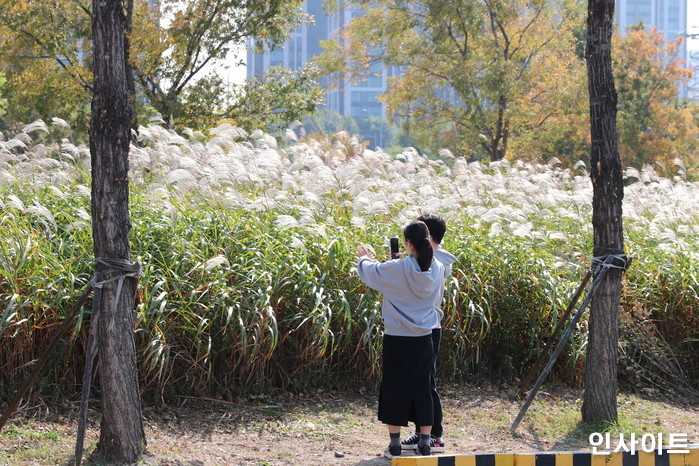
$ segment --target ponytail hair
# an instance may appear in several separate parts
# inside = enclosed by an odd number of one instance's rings
[[[431,265],[433,258],[433,249],[429,240],[429,230],[427,226],[423,221],[415,220],[407,224],[403,229],[404,239],[412,244],[418,254],[417,261],[422,271],[428,271]]]

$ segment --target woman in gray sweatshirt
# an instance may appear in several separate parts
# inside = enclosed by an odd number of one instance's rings
[[[445,279],[445,266],[436,260],[429,239],[429,232],[424,222],[412,221],[403,230],[405,251],[409,254],[403,258],[380,263],[373,258],[364,246],[358,246],[357,251],[359,257],[357,266],[360,279],[368,286],[383,293],[382,316],[384,327],[382,378],[379,398],[378,419],[387,425],[391,441],[385,455],[390,458],[401,455],[400,427],[408,425],[408,420],[415,419],[420,426],[421,437],[417,449],[423,455],[430,455],[430,433],[434,415],[431,391],[431,376],[434,365],[434,356],[432,342],[432,329],[438,325],[438,316],[435,303],[439,302]]]

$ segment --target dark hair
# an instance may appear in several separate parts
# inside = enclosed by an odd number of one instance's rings
[[[404,239],[412,244],[418,254],[417,261],[422,271],[427,271],[431,267],[433,256],[433,249],[429,240],[429,230],[427,226],[423,221],[415,220],[407,224],[403,229]]]
[[[423,214],[416,219],[423,222],[427,225],[432,240],[436,243],[440,245],[446,231],[446,224],[443,218],[436,215],[430,214]]]

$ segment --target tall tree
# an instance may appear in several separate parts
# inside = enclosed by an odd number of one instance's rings
[[[262,78],[254,77],[241,86],[235,104],[228,105],[226,110],[220,115],[233,121],[235,125],[247,129],[261,128],[278,129],[285,128],[289,123],[300,119],[307,115],[313,114],[319,106],[323,104],[325,92],[318,83],[318,69],[312,66],[308,66],[296,71],[281,67],[271,67]]]
[[[366,13],[355,18],[337,41],[325,43],[327,53],[320,62],[328,72],[343,72],[351,75],[360,70],[365,74],[373,73],[372,65],[380,61],[389,66],[401,67],[403,73],[393,80],[384,98],[394,119],[410,119],[420,124],[410,126],[411,133],[422,147],[446,147],[466,155],[480,154],[493,160],[505,158],[513,133],[535,130],[548,117],[557,95],[565,90],[560,79],[546,79],[550,76],[565,76],[580,64],[574,59],[575,47],[569,36],[573,30],[565,25],[580,19],[576,3],[542,0],[354,0]],[[533,112],[527,97],[537,99],[537,112]]]
[[[679,86],[690,78],[693,72],[676,53],[682,38],[667,42],[655,28],[647,29],[638,24],[622,34],[614,33],[612,39],[612,57],[615,83],[618,95],[617,129],[622,166],[638,167],[659,162],[669,167],[677,157],[681,159],[690,167],[699,146],[699,127],[694,117],[697,105],[683,101],[679,95]],[[581,68],[570,74],[560,74],[553,65],[548,76],[569,92],[559,94],[559,100],[540,102],[538,98],[529,98],[531,112],[546,112],[549,116],[537,129],[515,138],[512,145],[513,157],[547,160],[555,156],[571,166],[588,157],[590,132],[589,115],[589,100],[585,70]],[[532,96],[539,92],[540,85],[532,89]],[[583,31],[578,36],[585,37]]]
[[[586,58],[587,62],[591,131],[591,143],[590,172],[593,188],[593,228],[594,244],[593,257],[606,258],[610,255],[623,255],[624,249],[622,223],[623,182],[616,127],[617,95],[615,88],[611,56],[614,8],[614,0],[589,0],[588,6]],[[617,268],[611,268],[602,279],[593,297],[588,328],[588,339],[585,372],[585,390],[582,410],[583,420],[587,422],[617,422],[617,369],[618,317],[622,270]]]
[[[236,60],[248,37],[255,37],[260,46],[270,47],[286,40],[290,31],[309,19],[300,12],[301,0],[161,0],[155,3],[148,0],[128,0],[134,12],[126,21],[131,53],[129,57],[134,79],[130,90],[139,92],[143,98],[134,100],[140,110],[147,111],[146,105],[159,112],[171,126],[180,120],[193,121],[192,114],[205,114],[201,121],[226,111],[226,97],[234,98],[234,94],[211,69],[232,57]],[[55,0],[51,2],[36,2],[32,0],[0,0],[0,72],[5,74],[7,82],[0,91],[0,97],[14,99],[16,114],[7,116],[22,121],[59,116],[71,121],[91,92],[91,46],[89,25],[92,12],[88,0]]]
[[[76,124],[85,132],[89,121],[89,101],[91,94],[91,56],[87,53],[91,38],[89,8],[85,5],[69,4],[60,0],[56,2],[45,2],[0,0],[0,73],[4,74],[6,81],[0,88],[0,96],[8,101],[7,113],[2,116],[5,126],[14,122],[30,122],[41,117],[48,120],[55,115]]]
[[[231,53],[238,53],[249,36],[257,39],[259,47],[277,45],[287,39],[289,32],[309,18],[299,12],[303,0],[198,0],[186,2],[179,0],[161,0],[156,6],[141,0],[134,18],[134,37],[132,42],[134,49],[140,52],[133,57],[133,66],[137,82],[151,105],[156,108],[170,125],[186,113],[185,96],[195,85],[204,90],[212,85],[220,91],[226,91],[215,78],[215,73],[204,74],[208,66],[219,63]]]
[[[137,276],[137,267],[130,260],[129,232],[131,227],[129,211],[128,153],[130,144],[131,108],[126,75],[125,31],[128,12],[124,0],[93,0],[93,39],[94,85],[89,133],[92,165],[92,225],[96,266],[96,282],[103,282],[96,292],[93,319],[98,315],[98,328],[102,406],[101,436],[96,453],[110,463],[132,463],[141,455],[145,446],[133,331],[133,310],[137,281],[130,277]]]

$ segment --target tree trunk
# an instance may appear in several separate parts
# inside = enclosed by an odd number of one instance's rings
[[[131,38],[133,27],[133,0],[126,0],[125,36],[124,50],[125,58],[125,67],[127,87],[131,100],[131,109],[135,108],[137,96],[136,92],[134,72],[130,62],[130,50]],[[139,126],[137,112],[132,111],[131,122],[131,128],[138,133]]]
[[[616,129],[617,96],[612,73],[611,50],[611,37],[613,28],[614,0],[589,0],[587,26],[588,32],[586,53],[590,102],[591,138],[591,178],[593,186],[593,201],[594,257],[601,257],[611,254],[623,254],[622,203],[624,192]],[[601,282],[593,298],[589,323],[585,375],[585,390],[582,412],[584,422],[617,422],[617,369],[618,315],[622,270],[611,268]]]
[[[129,237],[130,223],[128,200],[128,156],[130,141],[131,107],[127,86],[125,67],[125,45],[126,9],[121,0],[93,0],[93,33],[94,93],[92,101],[90,132],[90,147],[92,158],[92,215],[94,250],[97,265],[96,272],[106,279],[115,274],[113,270],[101,268],[97,259],[129,261],[130,257]],[[97,311],[100,315],[98,327],[102,413],[101,433],[96,453],[109,463],[131,463],[140,456],[145,446],[133,334],[133,314],[136,279],[108,282],[101,289]]]
[[[509,137],[509,117],[507,116],[508,98],[504,95],[500,95],[498,102],[497,120],[494,122],[494,126],[490,128],[482,128],[484,133],[492,136],[481,142],[481,146],[488,156],[491,162],[503,160],[506,156]]]
[[[500,95],[498,103],[498,116],[496,126],[496,131],[493,151],[491,154],[491,161],[496,161],[503,160],[506,155],[508,139],[509,133],[508,135],[509,117],[507,117],[508,98],[504,95]]]

